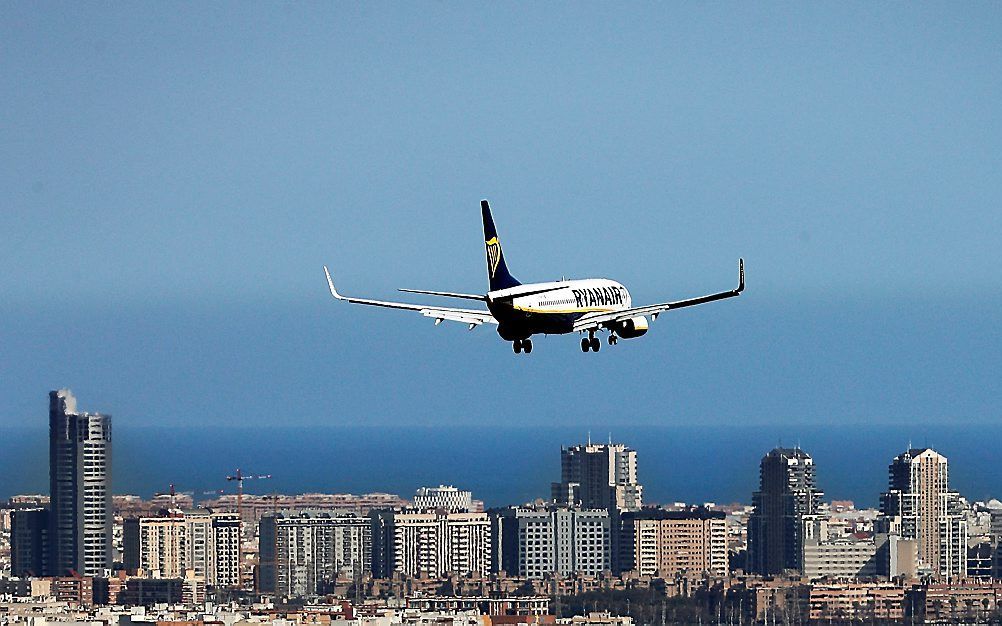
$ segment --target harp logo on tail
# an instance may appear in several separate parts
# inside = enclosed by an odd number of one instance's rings
[[[489,269],[490,271],[490,277],[493,278],[500,260],[501,252],[500,245],[496,236],[485,242]]]

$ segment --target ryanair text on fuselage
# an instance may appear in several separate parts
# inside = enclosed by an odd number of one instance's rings
[[[592,306],[598,306],[619,305],[623,304],[624,300],[625,287],[604,287],[600,288],[571,289],[573,294],[578,308]]]

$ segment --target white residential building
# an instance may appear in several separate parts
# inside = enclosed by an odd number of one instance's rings
[[[449,574],[473,574],[486,575],[491,569],[491,530],[490,521],[486,513],[396,512],[381,511],[373,514],[373,572],[378,577],[387,577],[395,573],[417,576],[437,577]]]
[[[370,569],[371,557],[371,523],[369,518],[350,513],[331,511],[302,511],[270,514],[263,517],[260,523],[259,543],[260,547],[259,590],[289,597],[305,597],[320,594],[323,583],[331,583],[340,578],[354,579]]]
[[[471,491],[460,490],[453,486],[441,485],[437,487],[422,487],[417,490],[413,503],[415,509],[424,510],[442,510],[458,512],[478,512],[482,511],[483,504],[473,500]]]
[[[595,576],[612,569],[612,540],[610,514],[607,510],[588,510],[560,507],[541,509],[513,508],[494,513],[496,533],[499,533],[497,550],[500,560],[495,569],[502,569],[510,575],[539,579],[554,573],[567,574],[577,573]]]

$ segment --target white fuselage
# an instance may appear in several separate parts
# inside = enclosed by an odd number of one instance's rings
[[[499,332],[506,334],[504,326],[515,336],[526,332],[555,334],[570,332],[575,320],[588,313],[610,312],[630,308],[633,302],[626,287],[615,281],[607,279],[583,279],[527,284],[487,293],[487,305],[500,324]]]

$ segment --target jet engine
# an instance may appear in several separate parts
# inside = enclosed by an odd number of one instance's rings
[[[621,337],[627,339],[639,337],[645,334],[648,330],[649,326],[648,321],[645,316],[638,316],[627,320],[616,323],[614,329],[616,334]]]

